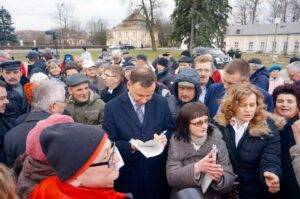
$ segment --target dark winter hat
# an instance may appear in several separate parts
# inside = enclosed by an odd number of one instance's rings
[[[82,83],[88,83],[89,81],[87,77],[86,76],[86,75],[78,73],[79,74],[74,74],[66,78],[66,81],[65,79],[67,87],[72,87],[78,85]]]
[[[248,61],[249,65],[250,63],[253,64],[262,65],[262,61],[260,59],[256,58],[253,58]]]
[[[99,128],[94,126],[76,123],[67,123],[63,124],[59,124],[46,128],[42,133],[40,137],[40,142],[44,153],[49,163],[54,169],[58,177],[61,181],[65,181],[70,182],[84,172],[93,162],[102,149],[104,145],[108,138],[107,134]]]
[[[107,48],[102,48],[102,52],[105,51],[107,52]]]
[[[34,51],[30,51],[30,53],[29,51],[26,57],[26,58],[31,59],[37,59],[38,55],[38,52]]]
[[[186,63],[192,63],[192,59],[189,57],[183,57],[177,61],[180,63],[183,63],[181,62]]]
[[[279,70],[280,71],[281,70],[281,66],[277,65],[273,65],[269,68],[269,72],[272,72],[274,70]]]
[[[167,67],[168,65],[168,59],[167,59],[163,57],[161,57],[160,59],[159,57],[157,64],[158,64],[162,66]]]
[[[141,59],[145,61],[147,61],[147,56],[144,54],[138,54],[136,57],[136,59]]]
[[[4,62],[0,64],[0,68],[2,68],[2,69],[10,71],[11,70],[15,70],[20,69],[20,66],[21,62],[19,61],[7,61],[5,62]]]
[[[191,57],[191,54],[189,50],[185,50],[181,52],[181,55],[183,55],[187,57]]]
[[[126,62],[123,64],[123,67],[125,68],[125,72],[127,70],[132,70],[135,65],[130,61]]]
[[[300,61],[300,58],[298,57],[293,57],[291,58],[289,63],[292,63],[296,61]]]

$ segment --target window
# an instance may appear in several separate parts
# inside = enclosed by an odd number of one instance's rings
[[[128,36],[128,32],[125,32],[125,36],[127,37]]]
[[[119,37],[123,36],[122,35],[121,31],[120,33],[119,31]]]
[[[260,51],[264,51],[265,49],[265,44],[266,43],[262,42],[260,44]]]
[[[272,51],[276,51],[276,48],[277,42],[272,42]]]
[[[237,29],[236,32],[236,34],[240,34],[240,29]]]
[[[284,42],[283,48],[283,52],[287,52],[288,46],[288,42]]]
[[[234,48],[238,48],[239,47],[239,43],[238,42],[234,42]]]
[[[299,48],[299,41],[296,41],[294,47],[294,52],[298,52]]]
[[[253,51],[253,42],[249,42],[248,50],[251,51]]]
[[[137,32],[132,32],[132,34],[135,38],[136,33]]]

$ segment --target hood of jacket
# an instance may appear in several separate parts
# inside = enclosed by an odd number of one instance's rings
[[[191,83],[195,86],[196,92],[196,94],[193,100],[194,101],[198,101],[199,96],[201,93],[200,79],[198,73],[195,69],[191,68],[186,68],[182,70],[181,70],[177,76],[174,82],[174,93],[175,97],[179,100],[178,95],[178,83],[181,82],[186,81]]]

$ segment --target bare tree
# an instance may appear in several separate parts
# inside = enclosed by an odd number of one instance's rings
[[[269,20],[272,24],[274,22],[275,18],[281,18],[282,22],[287,22],[288,20],[288,10],[290,2],[290,0],[269,0],[267,1],[270,6]]]
[[[87,27],[86,31],[87,29],[89,36],[90,43],[91,42],[94,44],[105,44],[106,42],[106,32],[107,26],[105,22],[100,18],[96,19],[97,18],[91,18],[88,22],[86,26]]]
[[[246,6],[247,6],[250,16],[250,22],[251,24],[255,24],[258,19],[257,20],[259,9],[259,7],[264,0],[247,0]]]
[[[233,15],[235,15],[238,17],[236,18],[234,17],[236,21],[235,22],[242,25],[246,25],[249,24],[248,11],[248,7],[247,0],[241,0],[236,4],[235,5]]]
[[[291,0],[289,10],[290,15],[291,13],[291,20],[292,22],[296,22],[300,20],[300,0]]]

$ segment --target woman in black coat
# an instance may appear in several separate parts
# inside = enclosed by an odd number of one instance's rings
[[[262,94],[252,85],[248,83],[242,83],[244,84],[233,85],[228,91],[227,96],[221,104],[221,109],[218,115],[214,118],[223,135],[223,138],[226,143],[228,150],[230,159],[234,172],[237,176],[236,183],[237,183],[236,188],[241,199],[253,199],[266,198],[270,197],[270,193],[275,193],[279,191],[279,180],[281,176],[280,143],[280,136],[277,128],[271,121],[267,119],[267,114]]]
[[[273,92],[274,106],[274,111],[276,115],[286,118],[287,122],[283,129],[280,130],[281,142],[281,155],[282,153],[281,160],[282,164],[283,178],[281,184],[280,194],[281,198],[296,199],[300,199],[300,189],[297,183],[296,177],[294,171],[290,154],[290,148],[296,144],[295,140],[293,135],[292,126],[299,118],[300,100],[300,88],[295,85],[288,84],[277,87]]]

